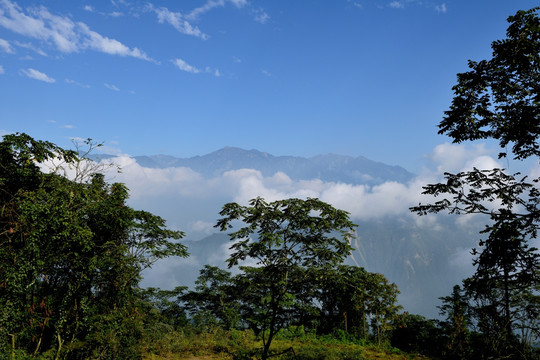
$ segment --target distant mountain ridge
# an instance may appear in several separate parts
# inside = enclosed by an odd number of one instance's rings
[[[186,158],[178,158],[173,156],[163,155],[137,156],[133,157],[140,166],[151,168],[188,167],[206,177],[216,177],[227,171],[246,168],[258,170],[265,176],[271,176],[278,172],[282,172],[288,175],[292,180],[305,180],[318,179],[331,182],[340,182],[352,184],[379,184],[387,181],[406,182],[413,178],[414,174],[399,166],[391,166],[383,163],[370,160],[364,157],[354,157],[334,154],[320,155],[308,158],[293,156],[276,156],[256,150],[246,150],[235,147],[226,147],[205,155]]]

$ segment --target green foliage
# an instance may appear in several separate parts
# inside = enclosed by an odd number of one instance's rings
[[[250,360],[259,359],[261,355],[261,342],[251,330],[242,331],[236,330],[225,330],[218,328],[204,332],[192,331],[187,328],[183,328],[179,331],[171,331],[163,334],[155,343],[145,343],[147,358],[157,360],[191,358],[196,356],[220,359],[227,359]],[[394,348],[371,345],[366,346],[362,344],[347,340],[343,341],[331,336],[317,336],[312,333],[307,333],[303,336],[298,337],[294,336],[298,329],[288,329],[279,333],[274,340],[272,358],[279,359],[304,359],[308,360],[317,359],[351,360],[355,359],[427,359],[423,357],[405,354]]]
[[[195,290],[187,292],[180,299],[186,304],[185,307],[197,323],[199,327],[206,327],[221,326],[227,329],[239,327],[241,320],[239,310],[239,299],[242,295],[235,286],[230,272],[218,268],[218,267],[207,265],[200,271],[200,275],[197,280]]]
[[[482,233],[488,237],[479,241],[480,250],[474,249],[476,273],[463,283],[471,309],[471,322],[482,334],[476,344],[482,344],[482,354],[476,354],[477,358],[499,357],[522,358],[531,346],[531,339],[539,339],[540,296],[540,253],[528,244],[530,240],[536,238],[540,222],[540,201],[539,178],[530,182],[519,174],[509,175],[500,169],[486,170],[474,170],[453,174],[445,173],[445,182],[424,186],[424,194],[444,197],[433,204],[420,205],[411,209],[421,215],[446,211],[452,214],[483,214],[490,219]],[[451,107],[439,125],[439,133],[448,135],[456,142],[483,139],[496,139],[502,148],[499,157],[508,157],[507,145],[511,145],[513,158],[519,160],[530,158],[538,160],[540,149],[538,142],[540,134],[540,26],[539,7],[526,11],[519,11],[508,19],[507,39],[492,42],[493,55],[491,59],[478,62],[469,61],[470,71],[458,75],[458,83],[453,89],[455,94]],[[454,339],[448,343],[458,358],[466,357],[464,324],[459,324],[455,318],[451,318]],[[455,309],[455,299],[446,299],[448,305]]]
[[[417,353],[430,356],[437,356],[442,353],[443,343],[443,337],[442,330],[439,325],[435,320],[427,319],[424,316],[405,313],[399,316],[396,320],[396,326],[391,335],[391,345],[409,353]],[[457,360],[458,358],[449,357]]]
[[[182,238],[183,233],[165,229],[163,219],[144,211],[135,210],[127,206],[128,190],[123,184],[107,184],[102,175],[97,173],[77,174],[77,182],[53,172],[46,173],[41,170],[45,162],[57,160],[80,170],[77,165],[83,160],[75,152],[62,149],[48,142],[37,141],[25,134],[5,135],[0,145],[0,344],[5,351],[9,348],[11,335],[16,338],[15,347],[31,354],[50,354],[55,358],[75,359],[92,357],[98,359],[137,358],[139,353],[137,343],[142,333],[142,314],[138,308],[136,292],[141,272],[163,256],[187,256],[185,246],[169,240]]]
[[[348,239],[355,226],[348,218],[348,213],[337,209],[317,199],[289,199],[266,203],[261,197],[250,201],[249,206],[244,206],[234,203],[225,204],[220,214],[223,218],[218,221],[216,227],[223,231],[231,229],[235,221],[240,221],[244,226],[230,234],[230,239],[235,242],[231,247],[232,253],[227,261],[229,266],[239,265],[241,261],[254,260],[259,267],[242,267],[245,290],[253,296],[255,301],[250,304],[253,308],[250,322],[260,329],[263,340],[262,360],[268,358],[270,345],[277,332],[288,324],[289,320],[287,315],[294,306],[296,299],[295,294],[290,290],[294,288],[293,282],[302,279],[298,277],[291,277],[292,273],[307,274],[306,268],[319,271],[332,268],[341,263],[351,250]]]
[[[439,133],[448,135],[456,142],[491,138],[499,141],[502,150],[511,143],[515,159],[522,159],[540,155],[538,140],[540,133],[538,122],[540,115],[540,90],[537,85],[540,81],[540,20],[537,7],[526,11],[518,11],[515,15],[508,18],[509,26],[506,33],[508,38],[492,42],[493,55],[491,59],[478,62],[469,61],[470,71],[458,75],[458,84],[454,86],[454,98],[449,111],[445,112],[445,116],[439,127]],[[506,150],[499,155],[506,156]]]
[[[469,305],[469,301],[459,285],[455,285],[450,296],[440,298],[444,304],[439,307],[441,315],[446,315],[446,319],[442,324],[444,330],[447,335],[447,342],[444,353],[446,358],[459,360],[470,358],[472,352],[471,343],[471,336],[469,328],[470,322],[472,317],[471,313],[472,309]]]
[[[396,304],[399,291],[395,284],[389,284],[387,279],[381,274],[371,273],[360,267],[341,265],[334,270],[322,274],[317,284],[313,284],[314,288],[320,289],[318,300],[321,305],[321,313],[318,333],[328,333],[335,332],[339,328],[359,338],[368,340],[369,326],[371,326],[375,339],[380,344],[386,340],[387,335],[393,327],[394,320],[401,307]]]

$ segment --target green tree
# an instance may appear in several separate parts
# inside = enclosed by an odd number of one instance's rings
[[[397,317],[395,323],[395,327],[392,332],[391,339],[391,345],[409,353],[419,353],[428,356],[432,356],[436,357],[440,356],[442,348],[442,332],[437,321],[432,319],[427,319],[420,315],[409,314],[405,312]],[[448,359],[460,359],[451,357]]]
[[[464,360],[469,359],[471,354],[471,346],[469,326],[470,318],[470,309],[468,299],[459,285],[455,285],[450,296],[440,298],[443,304],[439,307],[440,315],[447,317],[443,323],[443,327],[448,337],[446,346],[445,357],[449,359]]]
[[[122,184],[107,184],[102,175],[89,173],[77,181],[72,181],[56,173],[42,171],[44,164],[54,159],[75,167],[83,160],[73,151],[65,150],[49,142],[35,140],[26,134],[5,135],[0,146],[0,345],[4,350],[10,346],[9,338],[13,337],[18,348],[33,354],[50,353],[56,358],[137,358],[138,340],[142,333],[141,317],[136,304],[136,293],[141,271],[165,256],[187,256],[186,247],[170,240],[181,238],[182,232],[166,230],[163,219],[144,211],[135,210],[126,205],[129,190]]]
[[[389,283],[387,279],[381,274],[371,273],[360,267],[345,265],[340,265],[335,270],[326,272],[317,286],[320,292],[317,300],[321,307],[319,326],[319,333],[331,333],[336,329],[341,329],[359,338],[367,339],[369,333],[368,328],[371,324],[376,339],[380,343],[386,339],[386,335],[392,328],[398,312],[401,308],[397,303],[397,296],[399,292],[397,285]]]
[[[454,214],[484,214],[490,219],[482,233],[488,236],[479,242],[480,250],[474,249],[476,273],[464,283],[466,290],[477,304],[475,317],[485,333],[485,338],[491,341],[490,350],[495,356],[519,357],[521,352],[516,343],[523,317],[539,318],[538,288],[540,281],[540,256],[537,250],[529,245],[529,239],[536,238],[540,217],[540,192],[537,185],[540,179],[534,179],[530,182],[518,174],[511,175],[500,169],[486,170],[474,170],[455,174],[445,173],[445,182],[424,186],[424,194],[444,197],[440,201],[427,205],[420,205],[411,209],[421,215],[432,212],[447,211]],[[453,87],[454,97],[452,105],[439,125],[439,133],[448,135],[457,143],[470,140],[496,139],[502,148],[499,157],[512,157],[516,160],[531,159],[538,161],[540,125],[540,19],[538,15],[539,7],[526,11],[519,11],[508,19],[507,38],[492,43],[493,54],[491,59],[478,62],[469,61],[470,71],[458,75],[458,83]],[[523,346],[527,346],[525,337],[520,337]],[[511,155],[507,149],[511,145]]]
[[[355,225],[349,220],[348,213],[337,209],[317,199],[287,199],[267,203],[261,197],[250,200],[249,206],[242,206],[236,203],[225,204],[220,214],[222,218],[218,220],[216,227],[223,231],[230,230],[237,220],[245,225],[228,235],[234,243],[230,248],[233,252],[227,260],[229,267],[235,266],[246,260],[254,260],[259,268],[244,268],[245,274],[256,275],[251,283],[258,298],[256,313],[263,340],[262,360],[268,359],[271,342],[277,332],[287,324],[286,312],[294,305],[294,295],[291,291],[291,271],[298,268],[311,269],[326,269],[334,267],[341,263],[351,250],[349,243],[349,236]]]
[[[185,303],[186,308],[193,318],[198,320],[204,328],[210,325],[218,325],[227,329],[240,327],[239,299],[242,295],[238,293],[234,280],[229,272],[214,266],[205,265],[195,283],[195,290],[188,292],[181,296],[181,300]]]

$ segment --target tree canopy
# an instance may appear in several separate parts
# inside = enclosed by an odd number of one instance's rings
[[[122,183],[108,184],[101,173],[90,173],[79,181],[73,181],[54,172],[44,172],[42,168],[45,162],[56,159],[74,168],[82,160],[75,151],[63,149],[49,142],[36,140],[25,134],[5,135],[0,145],[0,328],[1,346],[7,346],[6,338],[11,337],[16,347],[32,354],[48,353],[59,359],[74,359],[95,357],[138,358],[137,342],[142,330],[136,303],[136,293],[142,270],[151,266],[158,259],[169,256],[188,256],[185,246],[175,241],[183,236],[183,232],[168,230],[163,219],[150,213],[127,206],[128,190]]]
[[[502,157],[507,155],[506,147],[511,144],[513,157],[518,160],[540,155],[538,140],[540,133],[540,20],[538,13],[540,8],[536,7],[527,11],[523,10],[508,18],[509,26],[506,33],[507,39],[494,41],[491,46],[493,51],[491,60],[469,61],[470,71],[458,74],[458,83],[453,87],[454,97],[450,108],[439,125],[439,133],[448,135],[456,142],[491,138],[499,141]]]

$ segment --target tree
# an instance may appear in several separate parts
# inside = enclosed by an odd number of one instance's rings
[[[345,265],[340,265],[334,270],[322,274],[324,281],[320,281],[318,288],[320,292],[317,299],[321,307],[321,313],[319,323],[319,332],[328,333],[340,328],[359,338],[367,339],[369,325],[372,325],[373,333],[379,344],[386,338],[386,334],[391,330],[398,311],[402,308],[397,303],[398,287],[394,284],[390,284],[383,274],[371,273],[360,267]]]
[[[444,197],[433,204],[420,205],[411,209],[421,215],[446,211],[453,214],[483,214],[490,218],[483,232],[488,237],[479,241],[480,250],[474,249],[476,273],[464,283],[466,290],[477,304],[476,318],[492,342],[491,351],[498,356],[518,357],[519,350],[516,343],[523,317],[538,318],[538,289],[540,282],[540,256],[537,250],[529,245],[529,240],[536,238],[540,219],[540,192],[538,186],[540,179],[529,180],[518,173],[511,175],[500,169],[484,170],[474,170],[455,174],[445,173],[445,182],[424,186],[424,194]],[[491,59],[478,62],[469,61],[470,71],[458,75],[458,83],[453,87],[454,97],[450,108],[439,125],[439,133],[448,135],[457,143],[470,140],[497,139],[501,148],[500,157],[509,157],[507,146],[511,145],[511,153],[514,160],[537,159],[540,154],[538,140],[540,132],[540,19],[538,15],[539,7],[526,11],[519,11],[508,19],[507,39],[492,42],[493,55]],[[527,339],[521,337],[522,343]]]
[[[182,301],[186,304],[185,307],[189,311],[193,318],[204,323],[200,325],[219,325],[227,329],[238,327],[240,322],[239,305],[239,295],[230,272],[224,270],[214,266],[205,265],[195,283],[196,286],[194,291],[190,291],[181,296]]]
[[[76,152],[63,149],[51,143],[36,140],[25,134],[5,135],[0,146],[0,347],[9,347],[7,340],[11,335],[16,342],[16,347],[32,354],[53,353],[55,358],[137,358],[137,343],[141,333],[141,317],[136,304],[138,283],[141,271],[161,258],[169,256],[187,256],[186,247],[170,240],[182,238],[183,233],[165,228],[163,219],[144,211],[135,210],[126,205],[129,190],[122,184],[107,184],[102,174],[94,173],[74,181],[55,173],[41,171],[44,163],[54,159],[75,167],[81,161]]]
[[[294,303],[294,296],[291,292],[291,272],[299,268],[320,270],[334,267],[343,261],[351,250],[349,239],[350,233],[356,226],[349,219],[347,212],[337,209],[317,199],[287,199],[267,203],[261,197],[250,200],[249,206],[242,206],[236,203],[225,204],[216,225],[222,232],[231,229],[236,220],[242,222],[244,226],[229,234],[230,238],[234,242],[231,248],[233,252],[227,260],[229,267],[235,266],[246,260],[255,260],[257,268],[244,267],[244,272],[253,278],[251,284],[259,297],[256,312],[256,317],[260,327],[263,340],[262,360],[268,359],[271,342],[277,332],[287,324],[286,312]]]
[[[391,336],[391,345],[409,353],[419,353],[428,356],[438,357],[441,353],[442,338],[441,330],[436,320],[426,318],[420,315],[409,314],[405,312],[396,318],[396,324]],[[448,359],[459,359],[451,357]]]
[[[445,357],[449,359],[463,360],[470,359],[471,349],[469,325],[470,319],[470,313],[469,302],[459,285],[455,285],[451,295],[446,297],[441,297],[443,304],[439,307],[440,315],[446,315],[446,319],[443,323],[443,327],[448,337],[446,346]]]
[[[519,11],[507,20],[510,24],[506,32],[507,38],[492,42],[493,53],[491,60],[469,61],[470,71],[457,75],[458,83],[453,88],[454,96],[450,110],[445,112],[445,116],[439,125],[439,134],[446,134],[458,143],[469,140],[490,139],[498,140],[501,149],[506,149],[507,145],[512,145],[512,152],[515,159],[524,159],[531,156],[538,157],[540,153],[538,138],[540,134],[540,19],[538,15],[539,7],[525,11]],[[507,156],[507,150],[503,150],[499,155]]]

